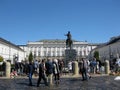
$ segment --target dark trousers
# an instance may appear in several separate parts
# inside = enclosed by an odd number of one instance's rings
[[[60,80],[60,77],[59,72],[58,74],[54,74],[55,80],[56,82],[56,80]]]
[[[29,84],[31,87],[32,83],[32,75],[34,74],[30,73],[29,74]]]
[[[38,87],[41,81],[41,79],[43,79],[46,86],[48,85],[47,82],[46,75],[44,73],[42,73],[40,74],[39,75],[38,81],[37,84]]]
[[[83,69],[81,73],[82,73],[82,78],[83,80],[87,80],[88,78],[87,74],[87,70],[85,69]]]

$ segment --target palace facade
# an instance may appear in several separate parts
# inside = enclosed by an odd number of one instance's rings
[[[51,39],[46,40],[34,41],[30,41],[26,43],[28,44],[24,45],[16,45],[2,38],[0,38],[0,57],[1,55],[4,59],[5,60],[9,60],[12,62],[10,63],[15,63],[15,61],[21,62],[23,60],[28,60],[28,57],[31,51],[34,57],[34,59],[40,60],[44,58],[53,58],[64,59],[65,57],[65,50],[67,49],[66,46],[66,40],[55,39],[51,40]],[[82,57],[88,57],[91,51],[92,50],[98,46],[100,44],[92,44],[85,41],[77,41],[73,40],[73,49],[75,49],[77,53],[77,59],[80,59]]]
[[[33,42],[31,41],[28,42],[27,45],[20,45],[19,47],[25,51],[26,59],[28,59],[29,53],[32,52],[34,57],[34,59],[41,59],[49,57],[49,58],[53,58],[64,59],[65,55],[66,45],[65,41],[66,43],[66,40],[54,39],[53,40],[49,39],[47,40],[42,40]],[[77,52],[77,59],[80,59],[82,57],[87,57],[92,49],[96,48],[98,45],[99,44],[92,44],[87,42],[81,41],[77,41],[73,40],[73,50],[74,48]]]

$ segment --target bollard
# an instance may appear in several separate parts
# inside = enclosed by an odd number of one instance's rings
[[[74,76],[79,75],[79,72],[78,63],[79,62],[75,61],[73,63],[73,75],[76,75]]]
[[[48,85],[51,86],[53,85],[53,74],[49,74],[47,78]]]
[[[100,69],[101,73],[101,74],[105,74],[105,67],[103,66],[101,66],[101,71]]]
[[[5,73],[7,78],[10,78],[11,69],[11,65],[10,62],[6,62],[6,68]]]
[[[109,74],[110,72],[110,68],[109,61],[107,60],[105,60],[105,74]]]

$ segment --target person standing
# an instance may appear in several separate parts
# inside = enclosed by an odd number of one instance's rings
[[[96,62],[96,58],[93,58],[93,59],[90,64],[91,70],[91,72],[95,74],[96,72],[96,67],[97,63]]]
[[[29,81],[29,86],[32,86],[32,78],[34,71],[34,66],[32,62],[33,61],[30,61],[28,67],[28,71],[29,75],[28,73]]]
[[[38,60],[35,60],[34,63],[35,71],[35,75],[39,74],[37,72],[39,65]]]
[[[116,72],[115,70],[116,74],[118,72],[120,72],[120,58],[119,56],[116,60],[115,64],[116,68]]]
[[[85,61],[87,62],[87,76],[90,80],[91,79],[90,70],[90,61],[89,60]]]
[[[59,59],[58,62],[60,73],[60,77],[63,73],[64,61]]]
[[[46,67],[47,71],[46,72],[47,76],[47,80],[49,83],[49,85],[52,85],[53,84],[52,80],[53,81],[52,77],[53,79],[53,64],[52,59],[48,59],[46,63]]]
[[[46,71],[45,60],[43,59],[41,63],[39,65],[39,77],[37,82],[37,86],[38,88],[41,81],[41,79],[43,79],[46,86],[48,86],[48,85],[46,77]]]
[[[60,72],[59,68],[58,61],[57,59],[54,59],[53,64],[53,73],[55,78],[54,81],[55,79],[55,84],[59,84],[60,80],[59,82],[60,78]]]
[[[88,68],[87,62],[83,57],[82,59],[81,63],[82,61],[81,68],[82,80],[82,81],[87,80],[88,80],[87,70]]]
[[[69,61],[68,63],[68,67],[69,73],[72,73],[72,61]]]

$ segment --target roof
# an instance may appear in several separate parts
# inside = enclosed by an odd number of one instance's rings
[[[66,40],[64,39],[43,39],[41,40],[32,42],[34,41],[31,42],[35,43],[36,42],[37,43],[41,42],[44,43],[48,43],[46,44],[50,43],[48,44],[53,43],[51,44],[56,43],[58,44],[59,42],[60,44],[62,43],[66,43]],[[78,43],[88,44],[94,46],[99,46],[101,44],[99,43],[89,43],[86,41],[82,41],[72,40],[73,42]],[[28,42],[30,43],[31,41]]]
[[[65,43],[67,41],[64,39],[44,39],[36,42],[50,43]],[[73,41],[75,41],[74,39]]]
[[[12,46],[22,51],[25,51],[23,50],[18,46],[12,43],[11,42],[4,39],[0,37],[0,41],[4,43]]]
[[[111,38],[107,44],[107,45],[112,44],[116,42],[120,41],[120,34],[119,36],[113,37]]]
[[[48,43],[56,43],[54,42],[59,43],[65,43],[65,40],[59,39],[42,39],[44,40],[40,40],[39,42]]]
[[[108,42],[100,44],[99,46],[92,50],[95,50],[102,47],[115,43],[120,41],[120,36],[115,36],[117,37],[112,37]]]

